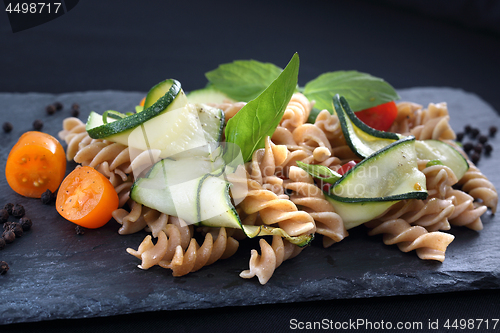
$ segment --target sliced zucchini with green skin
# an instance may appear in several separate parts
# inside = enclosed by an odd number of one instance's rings
[[[438,140],[416,140],[415,146],[417,157],[422,160],[436,160],[440,161],[442,165],[449,167],[454,173],[459,181],[470,167],[464,156],[453,147],[445,142]]]
[[[331,203],[335,210],[343,219],[346,229],[352,228],[377,217],[398,201],[408,199],[427,199],[426,182],[425,175],[418,170],[414,137],[406,137],[391,144],[381,149],[359,163],[345,174],[342,178],[337,181],[326,195],[327,200]]]
[[[101,119],[101,123],[96,117],[97,113],[91,113],[86,125],[86,129],[90,137],[96,139],[104,139],[126,131],[131,130],[162,113],[184,106],[187,102],[185,95],[181,88],[181,84],[177,80],[171,79],[160,83],[151,89],[148,95],[150,103],[154,98],[158,97],[149,107],[145,107],[143,111],[126,117],[121,119],[116,119],[105,124]]]
[[[109,137],[105,137],[106,140],[119,143],[142,151],[149,149],[157,149],[161,151],[160,157],[164,158],[187,150],[194,155],[194,148],[207,146],[207,143],[220,142],[222,136],[224,125],[224,115],[222,110],[204,105],[185,104],[183,107],[163,113],[147,121],[135,128]],[[102,121],[102,117],[95,112],[90,114],[88,124],[94,124]],[[200,155],[208,153],[200,149],[196,154]]]
[[[189,159],[164,159],[155,164],[146,176],[137,179],[131,189],[131,198],[137,202],[166,214],[180,217],[190,224],[195,223],[203,226],[234,228],[243,230],[248,237],[271,235],[279,235],[300,246],[306,246],[312,239],[313,235],[307,235],[291,237],[283,229],[266,226],[243,226],[229,195],[231,183],[225,180],[224,176],[225,166],[221,155],[214,161],[198,157]]]
[[[380,131],[372,128],[363,123],[350,108],[348,103],[344,97],[337,95],[333,99],[333,103],[334,109],[337,115],[345,138],[348,145],[355,154],[362,158],[366,158],[382,148],[402,138],[402,136],[396,133]]]
[[[313,177],[319,179],[330,184],[334,184],[343,176],[338,173],[332,170],[325,166],[321,165],[317,165],[307,164],[300,161],[296,161],[297,165],[305,171],[309,173]]]
[[[215,89],[212,85],[202,89],[195,90],[188,93],[187,96],[189,103],[200,103],[207,104],[211,103],[218,104],[226,102],[234,103],[235,101],[219,90]]]

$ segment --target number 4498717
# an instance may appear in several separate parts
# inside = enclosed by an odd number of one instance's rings
[[[61,3],[49,3],[39,2],[37,3],[31,2],[29,3],[18,3],[13,6],[12,2],[8,4],[6,8],[6,12],[12,13],[27,14],[27,13],[34,14],[41,14],[42,12],[51,13],[58,13],[59,9],[60,9]]]
[[[459,330],[468,329],[481,329],[488,330],[490,329],[495,330],[497,327],[498,322],[499,324],[499,319],[458,319],[452,320],[448,319],[443,325],[444,328],[449,329],[461,329]]]

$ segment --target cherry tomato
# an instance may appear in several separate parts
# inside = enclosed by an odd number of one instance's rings
[[[57,139],[50,135],[42,132],[32,131],[23,134],[11,150],[8,157],[5,170],[5,176],[10,187],[19,194],[27,197],[40,198],[43,193],[48,189],[52,192],[56,191],[64,177],[66,169],[66,157],[63,148]]]
[[[60,215],[66,219],[74,223],[87,228],[98,228],[103,226],[112,218],[112,212],[118,208],[119,201],[118,196],[113,186],[107,178],[93,168],[88,166],[75,168],[63,181],[58,192],[56,202],[56,208]]]
[[[344,175],[346,173],[351,169],[357,164],[356,161],[352,160],[351,160],[340,167],[337,171],[340,175]]]
[[[398,111],[396,103],[393,101],[390,102],[386,103],[370,108],[361,111],[357,111],[355,114],[361,121],[370,127],[382,131],[388,131],[396,118]]]

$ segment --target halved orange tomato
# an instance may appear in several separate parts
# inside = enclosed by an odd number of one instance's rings
[[[119,202],[118,195],[113,186],[107,178],[95,169],[89,166],[78,167],[69,174],[63,181],[58,192],[56,202],[56,208],[60,215],[66,219],[74,223],[87,228],[98,228],[104,226],[112,217],[112,212],[118,208]]]
[[[64,177],[66,169],[66,156],[63,148],[57,139],[50,135],[42,132],[35,131],[31,131],[23,134],[11,150],[8,157],[5,170],[5,176],[10,187],[19,194],[27,197],[40,198],[43,193],[48,189],[52,192],[56,191]]]

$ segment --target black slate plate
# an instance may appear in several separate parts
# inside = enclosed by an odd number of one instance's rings
[[[445,263],[422,261],[413,253],[402,253],[394,246],[385,246],[379,237],[368,237],[363,227],[355,228],[347,239],[326,250],[316,243],[293,260],[284,262],[265,286],[261,286],[256,279],[246,280],[239,278],[239,271],[247,269],[250,250],[256,243],[243,244],[237,255],[184,277],[173,278],[168,270],[157,267],[144,271],[136,267],[139,261],[124,251],[128,247],[136,248],[146,233],[123,236],[117,234],[118,224],[112,221],[99,230],[89,230],[83,235],[76,235],[74,225],[61,218],[53,207],[42,205],[39,200],[23,198],[11,191],[3,175],[0,179],[0,205],[10,202],[23,204],[34,223],[33,229],[0,252],[0,259],[9,262],[10,272],[0,276],[0,324],[70,318],[96,317],[159,310],[198,309],[203,308],[350,298],[356,298],[435,293],[500,288],[500,226],[496,218],[488,212],[483,216],[484,230],[477,232],[464,228],[453,228],[450,232],[457,237],[448,248]],[[56,95],[44,94],[0,94],[1,122],[10,121],[14,126],[13,132],[0,134],[1,146],[0,151],[2,173],[10,149],[23,132],[31,129],[31,123],[38,118],[44,121],[43,131],[57,136],[63,119],[70,114],[70,105],[75,102],[80,104],[82,112],[80,118],[84,120],[91,110],[102,111],[109,109],[128,111],[142,98],[143,93],[104,91]],[[402,99],[422,103],[447,101],[454,128],[461,130],[467,122],[484,130],[492,125],[500,126],[500,118],[492,108],[475,95],[454,89],[442,88],[417,88],[399,91]],[[500,175],[496,172],[500,154],[494,151],[491,157],[482,159],[478,165],[499,189]],[[56,101],[62,102],[66,107],[52,116],[46,115],[44,107]],[[499,146],[497,138],[492,140],[494,146]],[[75,166],[70,162],[68,172]]]

